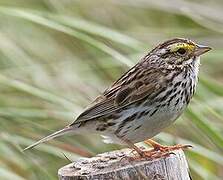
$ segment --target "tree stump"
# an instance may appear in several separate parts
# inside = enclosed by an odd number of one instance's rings
[[[123,149],[121,150],[103,153],[91,158],[84,158],[80,159],[75,162],[65,166],[58,170],[59,180],[116,180],[120,179],[127,180],[141,180],[145,179],[150,180],[190,180],[188,165],[183,151],[179,150],[175,151],[171,154],[169,156],[151,160],[140,158],[133,160],[128,157],[136,157],[132,154],[130,149]]]

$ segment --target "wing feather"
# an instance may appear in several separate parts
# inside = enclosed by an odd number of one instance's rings
[[[117,81],[100,96],[87,107],[85,111],[81,114],[79,116],[73,124],[82,122],[101,117],[106,116],[110,114],[119,109],[129,105],[135,103],[144,98],[149,98],[149,96],[156,92],[157,88],[160,88],[160,83],[165,76],[162,71],[149,67],[142,72],[142,69],[137,66],[131,69],[126,73]]]

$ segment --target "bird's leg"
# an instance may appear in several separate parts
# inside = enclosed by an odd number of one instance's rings
[[[134,150],[142,157],[144,156],[144,154],[143,150],[142,150],[135,145],[135,144],[128,140],[123,140],[130,148]]]
[[[151,158],[149,159],[153,158],[153,156],[154,152],[152,151],[144,151],[142,150],[133,143],[130,141],[125,139],[125,140],[122,139],[129,147],[137,152],[141,158]]]
[[[179,144],[172,146],[165,146],[158,143],[151,139],[149,139],[143,142],[145,143],[152,146],[154,149],[154,151],[166,152],[170,152],[176,150],[181,149],[185,150],[183,149],[187,149],[193,146],[189,145],[183,145]]]

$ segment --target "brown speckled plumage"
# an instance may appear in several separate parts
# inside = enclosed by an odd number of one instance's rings
[[[40,143],[58,136],[67,132],[94,132],[99,133],[107,137],[107,142],[124,143],[127,141],[135,143],[136,142],[143,141],[154,136],[172,123],[183,111],[189,102],[195,91],[197,80],[199,65],[199,56],[211,49],[207,47],[200,46],[189,40],[177,38],[165,42],[159,45],[150,52],[133,67],[123,75],[98,97],[87,108],[75,121],[64,129],[51,135],[28,147],[28,149]]]

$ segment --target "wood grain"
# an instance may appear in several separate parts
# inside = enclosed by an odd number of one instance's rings
[[[179,150],[174,152],[167,157],[164,157],[152,160],[139,158],[132,159],[129,157],[136,157],[135,155],[131,154],[131,150],[127,149],[123,149],[121,150],[103,153],[91,158],[84,158],[80,159],[75,162],[65,166],[58,170],[59,180],[110,180],[114,179],[115,180],[119,179],[128,180],[139,180],[143,179],[154,180],[190,180],[188,169],[188,165],[183,151]]]

